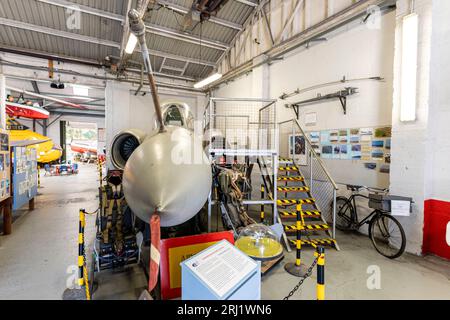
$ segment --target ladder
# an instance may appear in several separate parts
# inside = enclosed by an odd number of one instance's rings
[[[318,245],[335,247],[335,249],[339,250],[336,240],[332,236],[331,229],[323,217],[320,209],[311,191],[310,187],[306,184],[305,179],[300,170],[294,163],[292,159],[279,158],[279,162],[277,183],[278,183],[277,191],[278,195],[277,202],[279,216],[283,222],[284,231],[288,238],[293,237],[289,241],[290,245],[295,246],[297,242],[295,238],[297,230],[296,221],[297,216],[296,205],[301,205],[300,215],[303,222],[300,228],[302,236],[302,245],[309,245],[314,247]]]

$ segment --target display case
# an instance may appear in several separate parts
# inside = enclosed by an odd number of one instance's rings
[[[0,129],[0,202],[2,202],[10,197],[11,193],[10,172],[10,156],[9,135],[9,131]]]
[[[17,210],[34,199],[37,194],[37,186],[38,174],[36,149],[19,146],[11,147],[13,163],[12,171],[13,199],[13,210]]]

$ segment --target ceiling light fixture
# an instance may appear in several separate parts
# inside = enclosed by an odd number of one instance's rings
[[[76,96],[88,96],[89,94],[89,87],[80,85],[72,85],[73,90],[73,94]]]
[[[417,75],[418,59],[418,15],[415,13],[411,13],[403,18],[402,44],[400,96],[400,120],[403,122],[407,122],[416,120]]]
[[[138,40],[136,36],[132,33],[131,32],[126,46],[125,51],[128,54],[132,54],[136,46]]]
[[[198,89],[201,88],[202,88],[215,81],[221,78],[223,74],[215,73],[214,74],[194,84],[194,88]]]

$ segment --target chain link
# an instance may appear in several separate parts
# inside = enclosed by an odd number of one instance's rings
[[[306,279],[310,277],[312,274],[312,272],[317,263],[319,259],[320,255],[318,255],[315,259],[312,264],[308,269],[306,274],[305,275],[298,283],[283,300],[289,300],[295,293],[300,287]]]

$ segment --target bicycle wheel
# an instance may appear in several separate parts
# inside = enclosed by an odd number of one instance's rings
[[[390,259],[395,259],[402,255],[405,249],[406,243],[406,238],[405,233],[400,223],[392,215],[382,213],[375,216],[370,222],[369,228],[370,230],[370,238],[376,250],[382,255]]]
[[[336,197],[336,228],[342,231],[346,231],[350,230],[352,225],[354,221],[354,210],[353,206],[349,200],[345,197]],[[331,205],[331,213],[333,209],[333,202]]]

